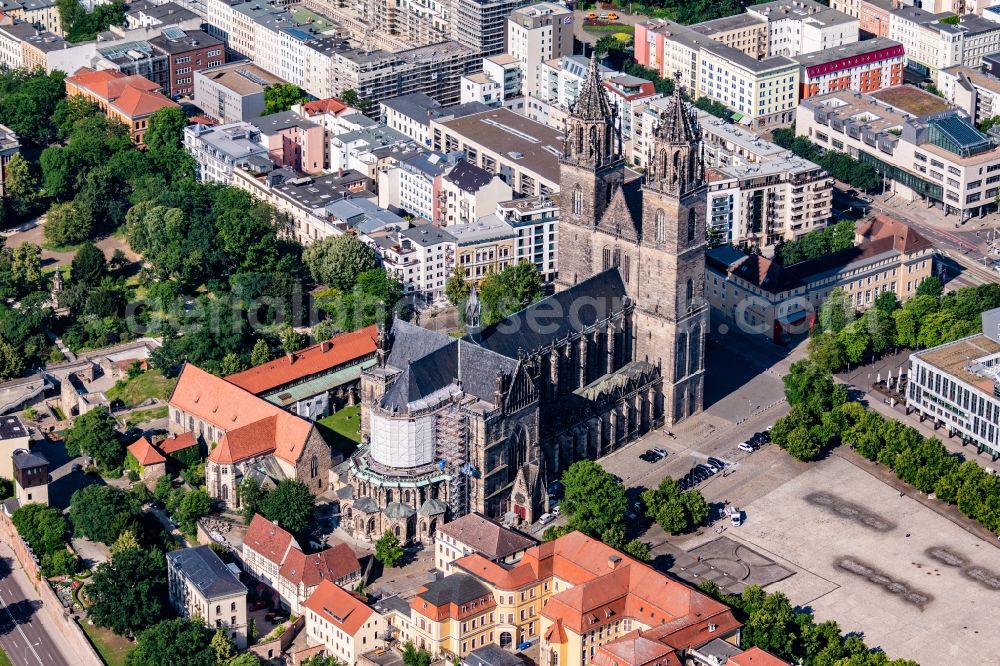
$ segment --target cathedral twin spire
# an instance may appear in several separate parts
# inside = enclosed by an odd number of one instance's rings
[[[616,126],[616,111],[609,101],[600,75],[596,52],[591,59],[587,74],[581,84],[577,98],[571,107],[564,142],[563,159],[574,164],[596,169],[619,163],[622,159],[622,149],[620,135]]]

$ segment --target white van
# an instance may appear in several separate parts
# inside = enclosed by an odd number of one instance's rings
[[[730,513],[731,524],[735,527],[739,527],[742,523],[742,511],[738,508],[734,507]]]

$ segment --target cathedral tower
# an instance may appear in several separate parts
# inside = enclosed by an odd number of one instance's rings
[[[604,90],[595,53],[591,60],[589,70],[566,122],[563,155],[560,161],[560,192],[561,196],[558,288],[564,289],[592,275],[592,233],[608,206],[616,186],[624,181],[624,161],[620,136],[616,128],[616,116]]]
[[[636,302],[637,315],[636,359],[648,361],[660,367],[664,382],[664,413],[668,425],[701,411],[703,403],[705,338],[708,325],[708,313],[705,299],[706,191],[700,132],[695,115],[682,98],[678,87],[654,134],[649,157],[649,168],[643,190],[641,237],[642,277]]]

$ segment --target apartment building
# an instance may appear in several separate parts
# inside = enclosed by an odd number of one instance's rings
[[[695,31],[694,26],[684,26],[665,19],[656,19],[635,26],[634,52],[637,63],[658,71],[661,77],[672,77],[680,86],[696,96],[700,90],[698,78],[700,71],[699,60],[702,47],[709,44],[727,44]],[[733,48],[753,59],[757,59],[760,48],[751,48],[729,44]],[[766,50],[766,24],[764,30],[764,47]],[[749,55],[746,51],[751,51],[753,55]]]
[[[489,56],[504,52],[506,45],[506,31],[507,21],[512,11],[528,4],[532,0],[452,0],[450,13],[452,38],[485,56]]]
[[[220,66],[207,71],[195,71],[193,75],[194,82],[194,103],[207,115],[217,121],[225,124],[253,120],[261,115],[265,107],[263,91],[265,87],[286,82],[249,62],[243,61]]]
[[[292,535],[277,524],[255,513],[251,521],[242,545],[242,558],[245,572],[274,591],[278,596],[280,605],[291,613],[302,614],[304,603],[324,580],[343,587],[355,586],[361,575],[361,567],[356,555],[347,544],[341,543],[314,554],[306,555]]]
[[[401,156],[414,148],[413,139],[384,125],[377,123],[366,117],[357,114],[343,117],[343,121],[354,124],[355,129],[332,135],[329,143],[330,169],[349,169],[359,171],[376,181],[380,171],[394,167]]]
[[[833,48],[857,42],[859,37],[859,22],[858,18],[830,8],[813,0],[775,0],[768,2],[747,6],[746,13],[766,23],[768,32],[768,56],[782,56],[793,57],[804,54]]]
[[[558,161],[562,153],[562,134],[547,126],[534,122],[507,109],[499,108],[449,120],[431,120],[433,150],[450,153],[456,151],[463,152],[467,161],[491,173],[496,174],[522,196],[549,195],[558,191],[559,175]]]
[[[495,211],[498,202],[509,200],[513,195],[513,189],[496,175],[468,162],[460,158],[443,177],[440,182],[439,209],[434,219],[443,226],[470,224]]]
[[[903,84],[905,57],[903,44],[884,38],[878,37],[871,39],[813,53],[806,54],[794,57],[800,64],[800,80],[799,97],[802,99],[839,90],[851,90],[863,93],[868,93]]]
[[[198,166],[197,178],[202,182],[219,182],[232,185],[234,168],[245,169],[254,173],[265,173],[272,170],[274,164],[270,161],[268,148],[262,144],[259,129],[248,123],[242,122],[216,126],[208,126],[195,123],[184,128],[183,139],[185,149],[195,160]]]
[[[756,59],[762,59],[768,56],[768,43],[769,37],[768,22],[757,15],[748,12],[741,14],[707,21],[689,26],[690,30],[718,42],[737,49]]]
[[[947,101],[968,115],[976,124],[1000,114],[1000,80],[985,72],[962,65],[957,65],[941,70],[938,75],[937,84],[939,90]]]
[[[878,37],[884,37],[888,38],[891,34],[891,13],[903,5],[899,0],[858,0],[859,12],[859,26],[860,30]],[[840,9],[846,13],[851,13],[844,9]],[[845,0],[849,3],[854,0]]]
[[[384,208],[390,208],[403,211],[410,215],[439,223],[442,176],[456,162],[443,154],[417,149],[405,151],[399,155],[394,166],[378,170],[379,205]]]
[[[767,256],[773,255],[776,246],[826,226],[832,214],[833,179],[818,165],[795,156],[782,157],[755,164],[713,167],[707,170],[708,190],[707,237],[710,245],[740,245],[754,248]]]
[[[365,604],[364,600],[327,580],[322,580],[304,604],[306,641],[310,646],[322,645],[326,655],[346,664],[357,664],[361,655],[386,645],[388,638],[386,634],[387,624],[383,617]]]
[[[131,138],[134,143],[142,145],[150,115],[163,108],[179,108],[177,104],[159,92],[159,86],[151,81],[140,76],[127,76],[112,70],[94,70],[84,67],[79,69],[75,75],[67,77],[65,81],[67,96],[80,95],[96,103],[107,116],[119,120],[129,127]]]
[[[48,73],[58,69],[70,75],[75,74],[80,68],[89,63],[96,53],[96,42],[92,41],[75,44],[71,44],[55,33],[40,29],[31,23],[17,19],[0,26],[0,66],[12,69],[41,69]]]
[[[1000,187],[1000,150],[990,138],[976,129],[969,120],[936,96],[910,86],[898,86],[867,95],[841,91],[804,99],[796,112],[796,132],[823,147],[845,152],[874,167],[888,179],[893,193],[905,200],[923,200],[965,219],[991,209]]]
[[[935,250],[929,241],[913,229],[893,219],[878,216],[861,223],[856,232],[856,247],[786,267],[760,255],[746,254],[727,245],[711,249],[707,252],[705,297],[718,314],[747,332],[766,336],[780,343],[787,335],[807,332],[815,322],[816,314],[833,289],[840,288],[857,310],[864,310],[871,306],[879,294],[891,291],[902,301],[914,296],[920,283],[932,274]]]
[[[373,200],[375,196],[374,185],[371,179],[356,171],[342,171],[316,177],[302,176],[289,168],[279,168],[264,174],[236,167],[233,172],[232,185],[249,192],[257,198],[273,206],[278,212],[287,216],[289,220],[288,235],[303,245],[334,235],[345,233],[380,211]],[[386,218],[372,228],[373,231],[383,225],[406,224],[403,219],[387,211],[380,212]],[[345,216],[334,215],[334,209],[352,204],[351,216],[353,224],[349,224]]]
[[[757,60],[734,48],[719,44],[710,44],[701,49],[699,61],[698,88],[699,94],[720,102],[735,112],[733,117],[735,121],[755,127],[765,127],[777,124],[787,124],[793,121],[799,86],[799,62],[784,56],[775,56],[762,60]]]
[[[175,27],[167,27],[162,30],[160,36],[150,39],[149,43],[154,51],[161,53],[166,57],[167,84],[163,92],[171,97],[192,96],[194,89],[193,72],[200,70],[210,70],[221,66],[225,62],[224,47],[222,41],[211,36],[203,30],[193,30],[185,31]]]
[[[125,29],[130,30],[145,28],[156,28],[182,24],[193,20],[200,21],[201,16],[174,2],[168,2],[157,5],[150,2],[132,2],[125,14]]]
[[[962,15],[957,24],[943,21],[952,19],[955,15],[950,12],[932,13],[920,8],[904,6],[889,12],[890,30],[889,37],[903,45],[909,66],[934,78],[939,70],[961,64],[974,68],[981,67],[983,56],[1000,50],[1000,25],[974,14]]]
[[[502,103],[502,83],[493,79],[487,74],[483,72],[465,75],[461,79],[461,103],[478,102],[490,107],[497,106]]]
[[[405,294],[419,297],[428,302],[441,301],[444,297],[444,287],[454,264],[455,239],[449,232],[428,223],[378,234],[368,234],[382,260],[384,270],[403,284]]]
[[[494,521],[479,514],[469,513],[440,527],[435,534],[435,567],[446,574],[452,573],[451,563],[472,554],[478,554],[492,562],[508,565],[516,564],[521,558],[526,550],[538,544],[537,540],[518,531],[505,527]]]
[[[514,229],[517,234],[514,253],[515,264],[525,260],[534,264],[542,280],[549,282],[554,281],[558,274],[558,236],[557,231],[559,215],[560,195],[551,195],[527,197],[497,203],[496,214]]]
[[[6,196],[7,192],[7,188],[8,166],[13,156],[20,153],[20,144],[17,135],[9,128],[0,124],[0,197]]]
[[[979,453],[989,453],[995,461],[1000,455],[1000,349],[1000,310],[994,309],[982,313],[982,333],[911,354],[907,369],[906,408],[908,413],[916,412],[921,422],[930,419],[935,428],[944,427],[950,437],[958,436],[964,444],[972,444]]]
[[[325,134],[322,126],[290,110],[259,117],[252,123],[259,129],[260,141],[268,149],[269,157],[274,164],[289,167],[308,174],[320,174],[324,171],[325,155]]]
[[[207,545],[192,548],[186,548],[166,553],[169,598],[176,612],[180,615],[199,619],[209,629],[222,628],[233,641],[237,649],[242,650],[247,647],[247,590],[237,577]]]
[[[424,147],[431,147],[433,143],[431,133],[431,119],[443,120],[461,117],[488,110],[490,107],[477,101],[444,106],[437,100],[423,93],[410,93],[382,101],[380,104],[383,123],[391,129],[401,133]]]
[[[542,63],[574,54],[573,40],[574,22],[573,12],[564,5],[552,2],[542,2],[514,10],[510,14],[507,26],[507,53],[519,63],[523,78],[523,89],[528,95],[539,89],[539,68]]]
[[[499,272],[516,263],[514,249],[516,232],[510,225],[494,214],[490,214],[470,223],[449,226],[448,231],[455,239],[455,264],[461,271],[466,282],[470,284],[478,284],[490,274]]]
[[[65,36],[56,0],[4,0],[2,10],[4,15],[13,19],[29,24],[37,30],[51,33],[60,37]]]

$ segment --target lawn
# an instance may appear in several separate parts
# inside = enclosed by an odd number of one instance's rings
[[[119,401],[125,406],[137,405],[150,398],[167,400],[177,380],[166,378],[159,369],[151,369],[131,379],[120,380],[106,393],[109,400],[113,401]]]
[[[350,455],[360,442],[360,404],[355,406],[342,408],[334,414],[317,421],[317,425],[321,433],[330,445],[346,455]]]
[[[0,648],[0,666],[12,666],[12,663],[4,651]]]
[[[584,30],[588,32],[603,33],[620,33],[631,36],[634,35],[635,27],[632,25],[611,25],[589,24],[584,24]]]
[[[130,428],[139,425],[158,419],[165,418],[168,414],[168,405],[162,405],[153,408],[136,411],[128,414],[125,419],[126,428]]]
[[[124,666],[127,656],[134,648],[134,644],[108,629],[92,625],[84,619],[80,625],[103,660],[109,666]]]

